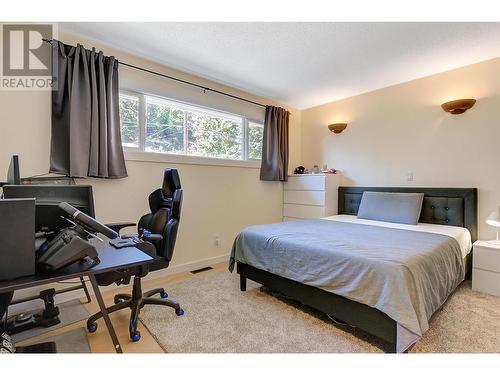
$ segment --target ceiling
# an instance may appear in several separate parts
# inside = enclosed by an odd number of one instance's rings
[[[302,109],[396,84],[500,56],[500,23],[60,23],[59,31],[93,40],[109,46],[264,97],[277,100],[295,108]]]

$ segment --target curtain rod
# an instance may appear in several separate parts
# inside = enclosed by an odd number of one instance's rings
[[[208,91],[216,93],[234,99],[242,101],[258,106],[266,108],[266,105],[247,99],[208,87],[200,85],[196,83],[178,78],[141,67],[124,62],[118,60],[118,63],[125,66],[145,72],[175,81],[181,83],[202,89],[204,93]],[[42,41],[52,44],[52,40],[48,39],[42,39]]]

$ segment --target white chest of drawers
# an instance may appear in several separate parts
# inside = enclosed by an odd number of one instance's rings
[[[337,214],[338,200],[338,188],[341,182],[341,174],[318,174],[316,175],[290,175],[287,182],[284,183],[283,200],[283,221],[302,219],[318,218]]]
[[[490,243],[490,242],[478,240],[473,244],[473,265],[472,288],[474,290],[498,296],[500,296],[500,245]]]

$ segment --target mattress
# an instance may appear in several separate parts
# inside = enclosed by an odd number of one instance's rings
[[[244,263],[265,271],[311,286],[316,287],[377,309],[385,313],[397,323],[397,351],[405,351],[419,339],[428,328],[429,319],[442,305],[457,286],[463,281],[465,274],[464,254],[468,246],[462,237],[468,237],[460,230],[435,228],[439,225],[418,225],[408,229],[386,223],[358,220],[354,217],[337,216],[324,219],[301,220],[248,227],[237,236],[232,249],[229,267],[231,271],[236,261]]]
[[[463,258],[464,258],[472,251],[472,245],[471,234],[467,228],[454,226],[424,223],[419,223],[416,225],[412,225],[395,223],[378,221],[374,220],[360,219],[356,216],[352,215],[336,215],[322,218],[322,219],[359,224],[369,225],[415,231],[433,233],[445,235],[453,238],[458,242]]]

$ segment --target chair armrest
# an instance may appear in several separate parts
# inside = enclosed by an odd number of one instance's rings
[[[144,240],[152,243],[156,245],[160,243],[163,239],[163,236],[159,234],[150,234],[146,236],[145,235]]]
[[[130,234],[124,234],[120,236],[122,239],[133,238],[138,238],[138,234],[137,233],[134,233]]]
[[[130,222],[120,222],[118,223],[114,223],[104,224],[107,226],[111,229],[119,233],[124,228],[129,227],[136,226],[136,223]]]

